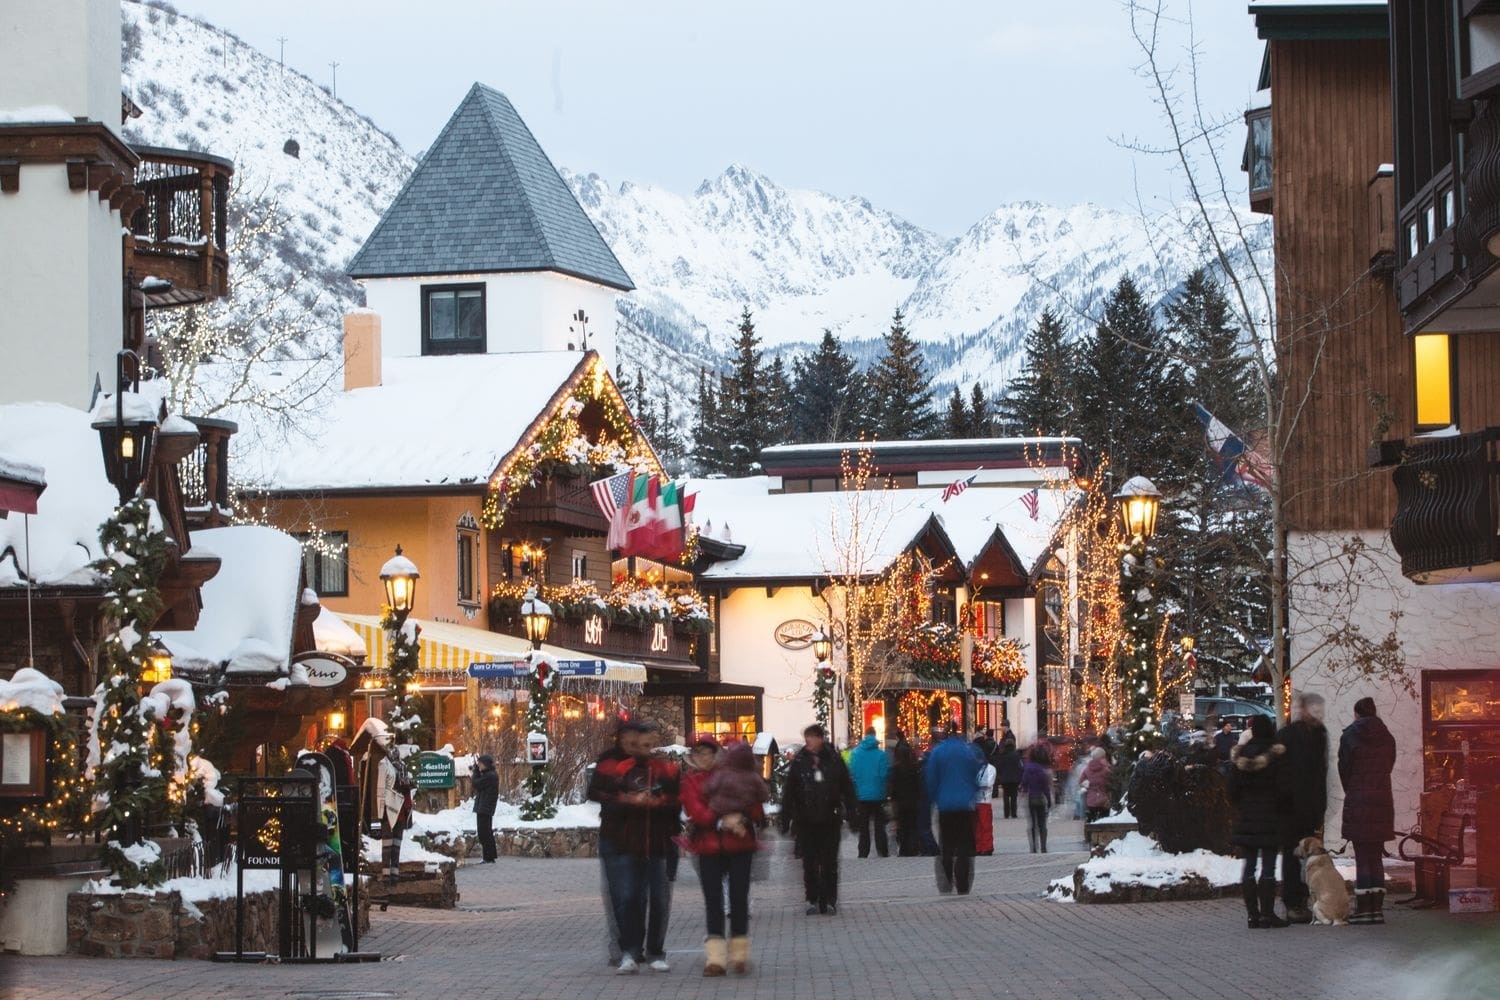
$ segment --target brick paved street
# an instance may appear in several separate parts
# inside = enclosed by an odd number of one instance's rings
[[[1078,852],[1031,856],[1019,821],[998,822],[999,854],[979,860],[975,893],[968,898],[940,897],[934,888],[931,859],[854,859],[852,840],[845,838],[844,911],[836,918],[804,917],[795,863],[785,851],[772,860],[772,881],[755,885],[752,899],[755,970],[748,978],[704,981],[700,972],[701,900],[690,864],[682,867],[668,944],[675,970],[667,975],[614,976],[605,968],[595,862],[503,859],[496,866],[467,866],[460,874],[460,910],[377,912],[367,944],[388,959],[375,966],[230,966],[211,963],[0,958],[7,996],[30,998],[203,997],[391,997],[454,1000],[461,997],[810,997],[873,1000],[883,997],[1334,997],[1494,997],[1500,977],[1500,919],[1392,910],[1386,927],[1296,928],[1273,932],[1247,932],[1240,903],[1227,900],[1120,907],[1061,905],[1036,898],[1049,878],[1067,873],[1082,858],[1080,824],[1064,824],[1054,834],[1055,847]]]

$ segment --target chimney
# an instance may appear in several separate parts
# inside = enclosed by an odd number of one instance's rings
[[[343,320],[344,380],[345,391],[382,385],[381,349],[381,324],[379,314],[369,310],[360,310],[346,313]]]

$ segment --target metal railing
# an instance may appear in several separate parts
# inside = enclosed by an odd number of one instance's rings
[[[1500,540],[1496,537],[1500,519],[1500,428],[1491,427],[1477,432],[1422,440],[1406,444],[1394,473],[1398,504],[1391,526],[1391,539],[1402,560],[1402,573],[1411,579],[1442,571],[1464,569],[1500,561]]]

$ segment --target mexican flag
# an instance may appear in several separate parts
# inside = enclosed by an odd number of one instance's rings
[[[661,484],[657,475],[632,475],[630,501],[625,513],[625,539],[619,550],[621,556],[639,555],[651,556],[658,545],[658,538],[662,530]]]

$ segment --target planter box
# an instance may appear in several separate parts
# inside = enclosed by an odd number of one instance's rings
[[[218,951],[233,951],[237,906],[234,898],[187,902],[176,890],[167,892],[131,892],[115,894],[71,893],[67,898],[67,951],[71,954],[111,958],[188,958],[209,959]],[[277,936],[279,889],[249,894],[245,900],[245,950],[276,953]]]

